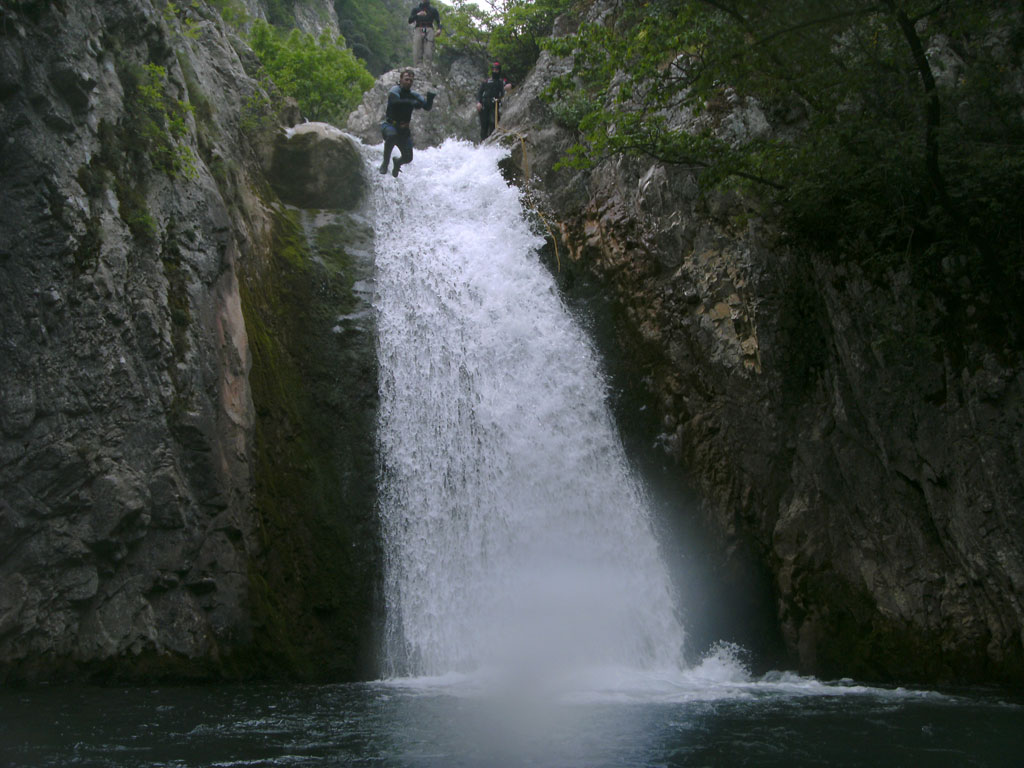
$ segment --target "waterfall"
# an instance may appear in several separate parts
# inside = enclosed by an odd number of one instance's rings
[[[670,671],[681,666],[683,630],[676,613],[672,588],[654,537],[645,492],[632,474],[606,404],[606,388],[592,344],[565,308],[537,254],[544,241],[531,230],[516,190],[505,183],[497,167],[503,151],[450,140],[440,148],[422,151],[397,179],[376,174],[379,156],[368,158],[374,189],[380,403],[378,438],[382,469],[380,500],[385,560],[385,670],[388,676],[430,676],[500,667],[538,671],[601,667]]]

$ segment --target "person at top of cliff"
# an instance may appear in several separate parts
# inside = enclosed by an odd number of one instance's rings
[[[500,62],[495,61],[491,64],[490,77],[482,82],[478,89],[476,109],[480,120],[480,135],[481,141],[487,138],[497,126],[500,116],[500,102],[506,92],[512,88],[511,82],[502,75]]]
[[[426,98],[411,89],[414,78],[413,70],[407,68],[401,72],[398,85],[393,86],[389,91],[385,117],[381,125],[381,130],[384,141],[384,150],[383,161],[379,170],[381,174],[386,173],[393,149],[397,146],[400,150],[402,156],[394,158],[392,176],[397,177],[402,165],[411,163],[413,158],[413,139],[411,131],[411,117],[414,110],[419,109],[431,111],[436,93],[428,92]]]
[[[412,27],[413,51],[413,66],[417,67],[424,63],[429,69],[432,64],[435,36],[442,28],[438,10],[430,4],[430,0],[422,0],[419,4],[411,10],[408,22]]]

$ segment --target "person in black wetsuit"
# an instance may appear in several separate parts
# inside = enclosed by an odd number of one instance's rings
[[[385,118],[381,125],[384,147],[383,161],[379,170],[381,174],[386,173],[393,148],[397,146],[401,152],[401,157],[394,159],[392,175],[397,177],[401,166],[413,162],[413,140],[410,127],[412,112],[416,109],[431,110],[436,93],[428,92],[426,98],[411,89],[414,77],[413,69],[404,69],[400,75],[399,84],[391,88],[389,92]]]
[[[422,0],[411,12],[407,23],[413,25],[412,31],[413,37],[413,66],[416,67],[426,63],[427,68],[431,68],[434,47],[435,35],[442,29],[438,10],[430,4],[429,0]]]
[[[494,61],[491,66],[491,76],[483,81],[478,89],[478,100],[476,106],[480,121],[480,135],[481,141],[487,138],[496,127],[500,116],[500,103],[506,91],[512,88],[512,84],[502,75],[500,62]]]

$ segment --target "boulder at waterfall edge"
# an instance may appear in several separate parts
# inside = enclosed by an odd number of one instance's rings
[[[362,199],[366,185],[360,153],[351,138],[328,123],[304,123],[279,134],[275,143],[269,175],[270,182],[283,202],[303,208],[314,209],[353,209]]]

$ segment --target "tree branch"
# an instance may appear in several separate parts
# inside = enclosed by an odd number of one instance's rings
[[[776,38],[805,28],[864,14],[874,13],[882,10],[882,6],[874,5],[860,9],[849,11],[829,16],[809,20],[793,26],[776,31],[756,41],[754,45],[762,45]]]
[[[925,140],[926,172],[931,185],[943,207],[949,214],[953,215],[953,208],[939,163],[938,131],[941,125],[941,106],[934,76],[921,40],[916,31],[914,23],[901,7],[897,6],[895,0],[882,0],[895,20],[909,47],[922,82],[926,97],[925,117],[926,121]]]
[[[947,6],[950,0],[939,0],[932,8],[916,16],[911,19],[912,23],[916,25],[917,22],[938,12],[943,6]]]
[[[717,9],[725,13],[739,22],[743,27],[747,28],[751,27],[749,21],[737,10],[715,0],[701,0],[705,4]]]

